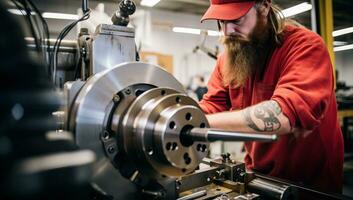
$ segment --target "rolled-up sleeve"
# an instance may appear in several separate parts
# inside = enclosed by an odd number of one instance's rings
[[[223,61],[223,56],[219,56],[217,60],[216,66],[211,76],[207,85],[208,91],[203,97],[199,104],[203,111],[208,114],[220,112],[229,110],[230,108],[230,102],[229,98],[228,87],[224,87],[224,85],[222,81],[221,68]]]
[[[333,69],[327,49],[321,38],[314,34],[312,37],[303,36],[299,36],[286,46],[288,50],[283,52],[282,70],[273,95],[271,99],[276,101],[281,107],[283,112],[288,118],[292,127],[299,127],[308,130],[313,130],[320,124],[327,110],[333,91]]]

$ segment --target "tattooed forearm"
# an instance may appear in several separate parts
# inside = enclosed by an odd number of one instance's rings
[[[243,116],[248,126],[249,127],[256,131],[261,132],[271,132],[279,130],[281,126],[281,124],[278,117],[282,112],[280,106],[274,101],[267,101],[254,106],[243,110]]]

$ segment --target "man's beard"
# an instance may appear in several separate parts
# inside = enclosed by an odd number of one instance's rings
[[[254,76],[256,72],[263,73],[268,52],[270,48],[269,44],[271,44],[269,40],[269,31],[265,27],[261,27],[258,23],[249,38],[245,38],[238,36],[225,36],[220,39],[225,46],[225,51],[226,51],[224,67],[222,68],[223,82],[225,86],[238,87],[244,85],[246,81],[249,77]]]

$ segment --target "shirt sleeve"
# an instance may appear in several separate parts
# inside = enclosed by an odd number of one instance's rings
[[[220,56],[217,60],[216,66],[211,76],[207,85],[208,91],[203,97],[199,104],[203,111],[208,114],[213,113],[219,112],[226,111],[230,109],[229,91],[228,87],[224,87],[223,80],[222,82],[221,68],[223,61],[223,56]]]
[[[333,69],[327,49],[321,38],[316,34],[309,32],[309,34],[301,34],[291,39],[281,57],[283,59],[282,68],[276,88],[272,97],[280,106],[284,114],[288,117],[292,127],[299,127],[308,130],[313,130],[320,124],[325,115],[333,93]]]

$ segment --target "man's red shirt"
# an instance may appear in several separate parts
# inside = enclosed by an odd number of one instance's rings
[[[224,53],[219,57],[215,68],[208,83],[208,92],[200,103],[201,108],[207,113],[213,113],[232,110],[239,110],[266,100],[274,100],[279,104],[283,112],[289,119],[291,126],[301,130],[298,134],[288,134],[280,137],[278,141],[272,143],[266,142],[245,142],[246,151],[245,162],[247,168],[269,175],[278,177],[305,184],[327,192],[341,192],[343,171],[343,140],[337,116],[337,108],[334,87],[333,69],[327,49],[319,35],[307,29],[293,26],[287,26],[285,31],[283,44],[275,49],[267,63],[265,71],[261,79],[257,78],[249,78],[244,86],[237,88],[223,87],[221,70],[224,60]]]

